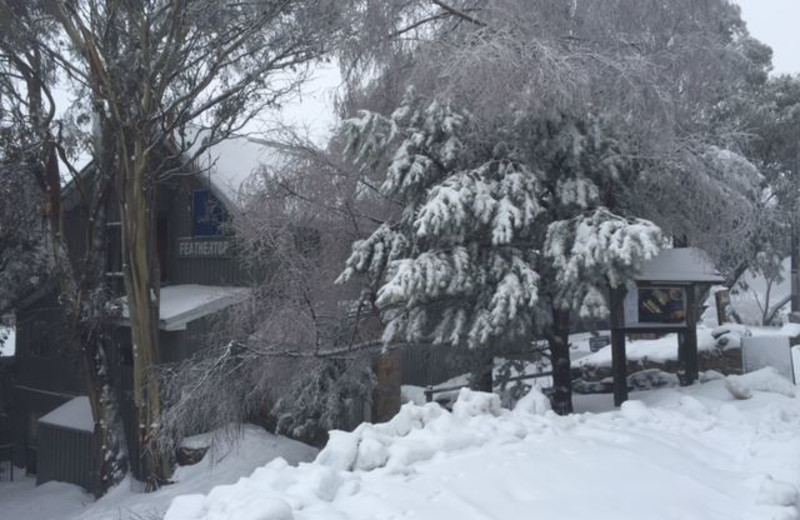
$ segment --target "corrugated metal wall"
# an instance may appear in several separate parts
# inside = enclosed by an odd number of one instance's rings
[[[424,344],[419,345],[410,345],[403,348],[401,354],[402,380],[403,384],[422,386],[438,384],[464,373],[469,369],[464,350],[448,346],[435,346]]]
[[[95,457],[93,447],[93,433],[40,423],[38,432],[39,438],[37,478],[37,486],[49,481],[59,481],[79,485],[91,492],[97,488],[97,481]]]
[[[36,452],[38,444],[38,432],[35,438],[31,438],[33,425],[37,423],[38,418],[60,406],[75,396],[67,394],[60,394],[15,386],[12,391],[10,414],[12,425],[15,463],[19,467],[25,467],[27,463],[28,452],[30,448],[32,454]]]
[[[169,282],[175,284],[192,283],[210,285],[242,285],[247,279],[247,274],[235,257],[217,258],[180,258],[178,252],[179,240],[183,238],[191,238],[193,233],[192,198],[193,190],[205,187],[195,178],[184,178],[178,186],[166,194],[164,198],[170,201],[167,214],[169,222],[169,244],[167,254],[167,277]]]
[[[436,385],[470,371],[470,352],[464,347],[457,347],[441,345],[419,344],[403,346],[401,353],[402,379],[402,384],[422,386]],[[523,340],[515,342],[508,342],[501,348],[495,348],[495,356],[500,357],[518,359],[532,359],[534,355],[530,343]]]

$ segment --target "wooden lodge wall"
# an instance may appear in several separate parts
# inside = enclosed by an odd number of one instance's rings
[[[67,352],[61,332],[63,313],[58,297],[57,283],[47,289],[43,288],[17,309],[17,350],[14,363],[14,379],[9,406],[15,449],[15,464],[32,470],[43,469],[36,481],[67,480],[92,490],[94,485],[92,438],[91,434],[38,423],[38,419],[76,396],[87,394],[80,361],[75,354]],[[207,185],[195,176],[178,176],[160,186],[158,201],[158,234],[159,258],[165,270],[162,285],[191,284],[226,286],[247,285],[247,272],[241,268],[234,254],[232,237],[226,235],[202,237],[205,241],[226,241],[231,244],[230,254],[216,257],[180,255],[180,241],[194,241],[193,203],[196,190],[209,190]],[[108,353],[115,386],[120,390],[120,405],[134,473],[138,473],[138,454],[136,450],[135,409],[133,405],[129,327],[119,327],[114,331]],[[161,331],[162,362],[176,362],[191,356],[206,345],[204,339],[213,326],[213,318],[194,320],[182,331]],[[87,215],[73,192],[65,212],[64,227],[69,249],[74,259],[80,258],[85,252]],[[111,243],[110,232],[120,232],[118,201],[112,197],[107,206],[106,242]],[[110,288],[118,294],[122,294],[122,277],[106,273]],[[34,464],[37,459],[47,459],[47,464]],[[106,262],[110,258],[106,250]]]

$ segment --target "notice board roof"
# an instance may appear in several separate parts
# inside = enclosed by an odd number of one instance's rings
[[[658,255],[645,264],[640,273],[633,278],[637,281],[683,283],[703,283],[714,284],[723,283],[725,280],[715,268],[705,252],[698,248],[689,247],[687,248],[663,249]]]

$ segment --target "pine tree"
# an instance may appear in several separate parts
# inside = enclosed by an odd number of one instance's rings
[[[355,243],[341,280],[346,280],[358,273],[366,275],[376,288],[376,303],[385,318],[384,342],[448,344],[469,347],[481,361],[472,385],[485,390],[491,389],[491,359],[494,348],[504,342],[547,335],[561,369],[555,392],[562,386],[560,411],[571,412],[568,344],[569,310],[577,305],[593,316],[603,312],[606,287],[624,284],[641,264],[657,252],[661,235],[650,222],[617,216],[602,203],[613,198],[614,184],[623,182],[629,169],[617,142],[604,137],[600,123],[581,124],[565,118],[546,121],[518,119],[489,138],[470,127],[470,117],[440,102],[417,99],[411,90],[391,117],[365,112],[345,125],[350,151],[368,175],[385,173],[380,193],[401,206],[399,217],[382,224],[368,239]]]

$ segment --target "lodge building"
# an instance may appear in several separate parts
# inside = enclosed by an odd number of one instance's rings
[[[159,339],[163,363],[185,359],[201,349],[216,319],[224,318],[225,310],[247,298],[249,274],[237,259],[232,238],[226,225],[231,212],[235,210],[237,192],[244,181],[268,158],[269,149],[246,138],[235,138],[215,146],[199,162],[208,166],[194,173],[173,176],[159,185],[157,197],[157,247],[161,276]],[[17,338],[12,381],[7,402],[15,465],[36,476],[38,484],[53,480],[75,483],[92,492],[99,488],[93,445],[94,422],[86,392],[83,369],[78,359],[64,350],[59,323],[63,323],[56,280],[49,280],[15,304]],[[107,207],[105,275],[110,289],[119,295],[123,315],[114,326],[108,352],[112,380],[121,393],[120,404],[134,476],[138,471],[134,423],[132,371],[133,360],[129,326],[123,293],[121,225],[117,203],[112,200]],[[64,229],[70,251],[81,251],[88,212],[74,185],[68,184],[63,191]],[[91,164],[84,172],[91,177]]]

